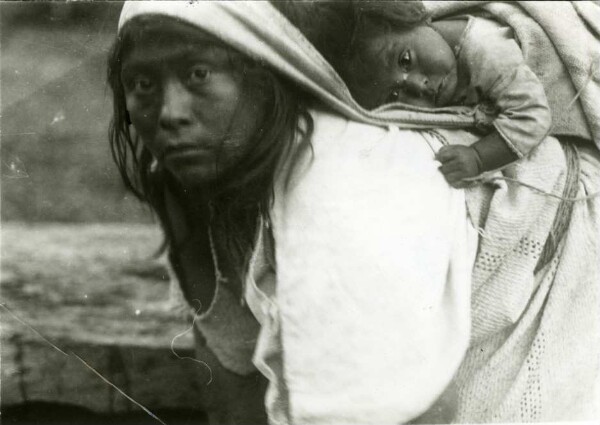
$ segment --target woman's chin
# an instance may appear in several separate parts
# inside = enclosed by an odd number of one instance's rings
[[[194,167],[190,167],[168,168],[174,176],[184,188],[195,188],[204,186],[213,182],[216,180],[217,174],[215,167],[203,167],[198,166]]]
[[[190,149],[188,150],[182,150],[166,155],[163,159],[165,166],[184,187],[188,187],[202,185],[209,183],[214,180],[217,174],[217,170],[214,158],[203,151]]]

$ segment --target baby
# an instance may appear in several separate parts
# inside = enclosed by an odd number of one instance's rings
[[[313,21],[308,25],[294,16],[307,37],[340,74],[357,102],[366,109],[374,109],[382,105],[396,102],[428,108],[462,105],[469,106],[481,105],[494,116],[491,132],[470,146],[444,146],[437,154],[441,171],[450,185],[459,188],[469,185],[465,179],[502,167],[526,155],[548,135],[551,125],[551,114],[543,87],[534,73],[525,65],[522,52],[507,28],[487,19],[467,17],[430,23],[429,15],[421,1],[353,1],[312,6],[321,9],[311,13]]]

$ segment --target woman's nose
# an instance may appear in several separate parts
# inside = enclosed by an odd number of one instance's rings
[[[189,125],[192,121],[192,95],[183,84],[173,77],[163,83],[162,92],[162,102],[159,117],[159,126],[166,130],[176,130],[182,126]]]

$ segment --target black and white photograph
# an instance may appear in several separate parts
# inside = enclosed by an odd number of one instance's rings
[[[3,425],[355,425],[600,422],[600,1],[251,0],[83,1],[0,1],[0,420]]]

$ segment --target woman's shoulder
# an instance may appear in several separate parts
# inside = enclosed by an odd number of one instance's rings
[[[336,143],[342,143],[346,144],[365,139],[371,139],[380,137],[387,132],[389,126],[371,124],[359,122],[346,117],[341,114],[326,108],[315,107],[308,110],[313,121],[313,132],[311,141],[313,145],[321,143],[325,141],[329,144]]]
[[[416,129],[404,129],[392,124],[383,124],[377,125],[355,121],[333,111],[322,108],[313,108],[309,110],[313,123],[313,131],[311,139],[312,148],[315,155],[320,153],[336,160],[346,157],[355,155],[372,156],[380,153],[385,156],[393,152],[405,152],[407,149],[414,152],[424,149],[428,152],[432,152],[430,132]],[[364,154],[368,151],[369,155]]]
[[[416,168],[423,168],[418,172],[430,172],[440,174],[434,162],[434,152],[439,142],[426,131],[401,129],[394,125],[380,126],[353,121],[333,112],[315,109],[310,111],[314,122],[314,130],[311,138],[312,150],[311,157],[307,164],[312,164],[307,168],[311,171],[303,177],[325,173],[330,177],[344,170],[348,173],[356,175],[364,173],[366,179],[387,176],[391,178],[398,172],[404,173]],[[345,177],[339,182],[343,185],[347,181]]]

